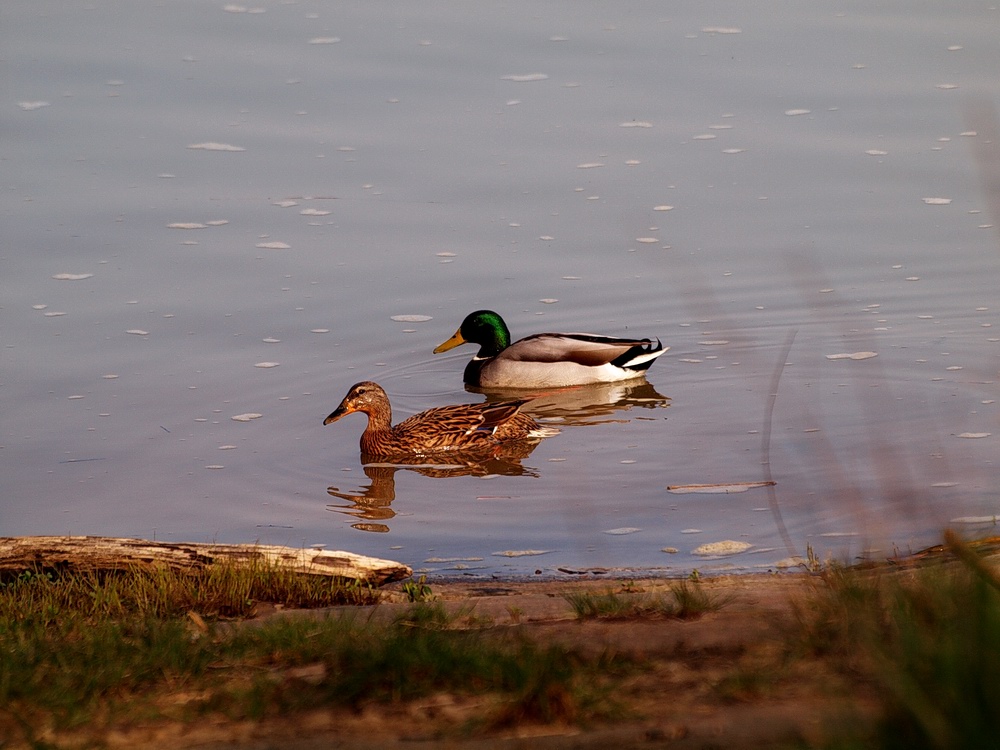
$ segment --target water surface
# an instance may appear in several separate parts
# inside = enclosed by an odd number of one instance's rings
[[[885,555],[935,543],[944,524],[983,534],[999,512],[998,311],[996,7],[979,2],[794,4],[423,3],[385,9],[308,2],[131,4],[8,2],[0,12],[2,122],[3,428],[3,534],[114,534],[171,540],[321,545],[396,559],[435,573],[517,574],[597,568],[768,570],[811,546],[820,556]],[[646,387],[576,392],[533,405],[562,431],[524,456],[489,467],[361,467],[358,450],[362,416],[321,425],[353,382],[374,378],[389,391],[397,418],[443,403],[479,401],[460,381],[471,347],[431,356],[467,313],[483,306],[502,312],[516,336],[550,329],[660,338],[672,349],[652,367]],[[769,480],[776,485],[735,494],[674,494],[669,486]],[[727,540],[751,546],[722,558],[695,554],[701,545]]]

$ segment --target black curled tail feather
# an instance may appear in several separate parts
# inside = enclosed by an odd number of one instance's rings
[[[664,350],[660,340],[656,338],[655,345],[651,339],[643,339],[642,342],[630,348],[624,353],[609,363],[620,368],[639,372],[647,370],[655,360]]]

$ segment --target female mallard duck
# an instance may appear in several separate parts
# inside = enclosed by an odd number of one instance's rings
[[[500,315],[490,310],[481,310],[469,314],[452,337],[433,350],[439,354],[467,342],[479,344],[480,350],[464,369],[464,382],[473,386],[488,388],[541,388],[613,382],[642,377],[654,360],[670,348],[648,339],[627,339],[580,333],[538,333],[511,343],[509,330]]]
[[[408,418],[393,427],[391,423],[391,406],[386,392],[375,382],[364,381],[353,385],[338,407],[323,422],[327,425],[352,412],[365,412],[368,416],[368,424],[360,439],[361,453],[373,456],[421,455],[441,451],[492,451],[502,444],[511,441],[538,440],[556,433],[554,429],[542,427],[529,416],[518,411],[525,401],[444,406],[432,408]]]

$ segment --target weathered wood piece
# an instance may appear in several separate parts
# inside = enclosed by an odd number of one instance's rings
[[[86,536],[29,536],[0,538],[0,575],[18,574],[26,570],[49,569],[72,572],[121,570],[130,568],[163,566],[176,571],[199,570],[215,564],[262,564],[276,566],[304,574],[351,579],[377,586],[412,576],[412,569],[400,563],[341,551],[306,549],[254,544],[215,544],[160,542],[139,539]]]

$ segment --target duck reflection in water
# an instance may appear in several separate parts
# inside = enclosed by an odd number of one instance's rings
[[[466,476],[480,477],[497,475],[539,477],[537,470],[520,464],[537,446],[537,442],[518,441],[504,443],[497,451],[483,452],[469,451],[441,453],[429,458],[412,457],[387,462],[383,459],[362,453],[362,468],[370,483],[356,492],[346,492],[335,486],[327,487],[327,493],[332,497],[348,501],[349,505],[329,504],[326,509],[356,516],[360,521],[351,525],[358,530],[384,533],[390,530],[385,522],[394,517],[395,513],[390,506],[395,499],[395,474],[401,470],[412,471],[431,478],[442,478]]]
[[[627,418],[615,417],[616,413],[639,409],[653,410],[670,407],[670,399],[657,391],[650,382],[637,380],[628,382],[574,386],[536,392],[473,389],[469,387],[469,391],[486,393],[487,402],[508,400],[515,396],[532,399],[522,408],[540,421],[561,425],[584,425],[614,422],[628,422]],[[643,419],[656,418],[650,415],[634,418]]]

